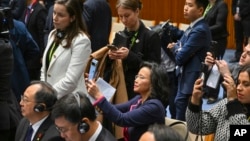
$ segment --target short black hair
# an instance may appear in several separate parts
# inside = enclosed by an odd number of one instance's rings
[[[51,110],[52,108],[55,103],[56,103],[57,99],[57,93],[55,89],[48,83],[44,81],[31,81],[30,85],[29,86],[38,84],[39,85],[41,86],[41,90],[40,88],[36,93],[34,97],[35,102],[40,103],[44,103],[46,106],[46,110],[52,111]]]
[[[157,123],[154,124],[149,126],[148,131],[149,132],[151,132],[154,136],[156,141],[184,141],[183,137],[176,131],[172,128],[164,124],[155,124]]]
[[[84,96],[77,94],[80,98],[80,108],[75,96],[74,95],[76,94],[67,94],[57,101],[53,108],[52,113],[52,118],[56,119],[57,118],[62,117],[64,116],[66,120],[67,120],[72,123],[79,123],[82,119],[83,118],[87,118],[91,121],[97,120],[96,119],[96,115],[94,106],[92,104],[89,99],[86,95],[82,95]]]
[[[208,0],[195,0],[195,4],[196,3],[198,7],[203,7],[204,8],[204,12],[209,2]]]

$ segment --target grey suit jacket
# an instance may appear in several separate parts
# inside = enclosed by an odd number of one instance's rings
[[[103,127],[102,128],[102,129],[96,140],[97,141],[117,141],[113,135],[106,129]]]
[[[50,115],[41,125],[38,129],[33,139],[33,141],[51,141],[57,139],[57,141],[62,141],[65,140],[61,138],[59,133],[55,127],[54,122],[51,118]],[[23,118],[20,122],[17,129],[15,137],[15,141],[24,141],[25,139],[26,134],[28,130],[29,125],[30,123],[27,118]]]

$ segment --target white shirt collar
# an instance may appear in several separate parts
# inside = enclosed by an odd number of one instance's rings
[[[45,117],[34,124],[32,125],[33,131],[31,140],[32,138],[32,141],[37,131],[41,125],[45,120],[45,118],[46,120],[48,116]]]
[[[102,126],[99,121],[97,121],[98,125],[98,127],[95,132],[90,138],[89,141],[96,141],[96,140],[102,129]]]
[[[204,18],[203,16],[199,18],[194,21],[195,22],[190,23],[190,27],[193,28],[194,25],[198,22]]]

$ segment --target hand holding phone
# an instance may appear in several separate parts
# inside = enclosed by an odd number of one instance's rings
[[[111,50],[118,50],[119,48],[117,46],[113,45],[107,45],[107,47]]]

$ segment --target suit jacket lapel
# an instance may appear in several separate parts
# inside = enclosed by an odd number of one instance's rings
[[[61,44],[59,44],[53,55],[51,59],[50,66],[49,64],[48,70],[49,72],[49,70],[53,64],[54,64],[57,59],[65,50],[65,49],[61,46],[66,44],[66,40],[63,40]],[[70,49],[72,48],[67,48]]]
[[[37,131],[33,139],[33,141],[35,141],[39,140],[40,141],[41,140],[43,136],[46,131],[47,129],[48,131],[48,127],[49,128],[52,123],[53,125],[53,121],[49,115],[45,120],[40,126]]]
[[[28,23],[29,24],[31,19],[34,20],[32,19],[37,17],[33,17],[34,14],[32,13],[34,13],[36,8],[35,7],[37,6],[37,2],[35,2],[32,6],[30,10],[28,20],[27,18],[27,23],[26,23],[28,27]]]
[[[31,123],[27,120],[25,120],[23,126],[23,128],[24,132],[22,133],[25,133],[20,136],[20,141],[24,141],[27,133],[28,132],[28,128],[30,124]]]

